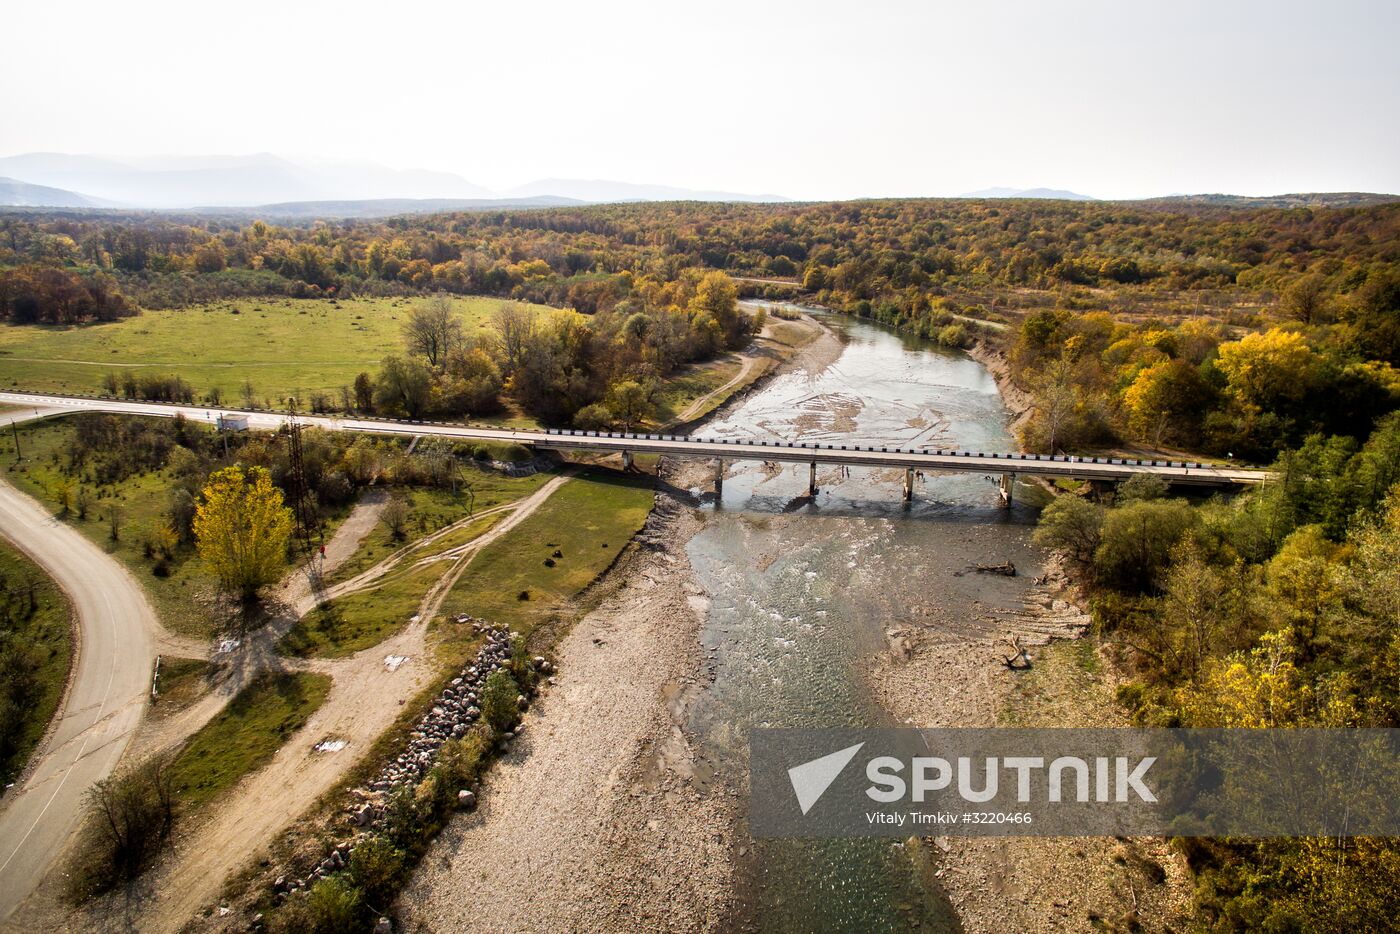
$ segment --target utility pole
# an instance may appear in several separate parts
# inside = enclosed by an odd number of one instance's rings
[[[289,484],[298,537],[302,540],[303,551],[309,555],[313,552],[312,539],[313,533],[319,538],[319,522],[310,495],[305,475],[301,431],[301,425],[298,419],[295,398],[289,401],[289,417],[286,424],[289,442]]]

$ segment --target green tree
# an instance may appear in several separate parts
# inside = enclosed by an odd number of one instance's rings
[[[1105,518],[1101,541],[1094,555],[1095,570],[1109,583],[1128,592],[1147,592],[1157,587],[1159,574],[1168,564],[1172,550],[1186,533],[1199,522],[1199,518],[1187,503],[1177,500],[1151,500],[1134,502],[1110,510]]]
[[[1100,543],[1105,513],[1103,508],[1081,497],[1066,494],[1058,496],[1044,508],[1033,536],[1036,543],[1049,549],[1060,552],[1083,565],[1090,564]]]
[[[429,369],[421,360],[394,355],[384,358],[379,376],[375,382],[375,404],[378,409],[387,414],[396,414],[416,419],[426,410],[431,400],[432,390],[432,375]]]
[[[622,425],[624,431],[630,431],[652,415],[655,410],[651,390],[634,380],[625,380],[615,384],[609,392],[606,401],[607,408]]]

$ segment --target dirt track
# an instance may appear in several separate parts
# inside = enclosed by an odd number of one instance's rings
[[[177,855],[156,870],[147,887],[156,894],[140,908],[142,931],[179,932],[201,907],[215,901],[224,882],[340,779],[357,759],[397,718],[404,703],[425,687],[435,673],[426,656],[427,626],[446,589],[436,588],[426,596],[416,620],[390,639],[347,658],[313,660],[304,667],[331,675],[334,682],[326,700],[300,731],[288,738],[268,765],[248,777],[221,801],[205,823],[182,835]],[[446,571],[445,577],[459,574],[479,551],[528,518],[570,477],[562,474],[514,506],[512,514],[480,537]],[[325,740],[343,740],[347,745],[335,752],[319,752],[313,747]],[[400,664],[386,665],[389,656],[405,659]]]

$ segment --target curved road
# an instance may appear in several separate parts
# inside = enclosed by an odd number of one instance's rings
[[[46,741],[38,750],[22,786],[11,790],[0,805],[0,924],[10,917],[19,904],[35,889],[79,822],[87,788],[112,772],[140,723],[145,708],[159,624],[139,585],[120,564],[75,530],[56,520],[34,501],[0,479],[0,534],[43,568],[67,594],[77,614],[79,630],[75,669],[62,711]]]

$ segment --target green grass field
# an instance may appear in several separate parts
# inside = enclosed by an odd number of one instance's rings
[[[63,392],[99,392],[107,372],[183,376],[200,398],[217,388],[228,405],[242,404],[245,381],[251,382],[258,404],[324,391],[338,400],[340,387],[351,385],[357,372],[375,372],[386,355],[403,352],[403,326],[411,306],[422,299],[354,299],[333,303],[327,300],[248,298],[171,310],[150,310],[118,322],[62,327],[0,325],[0,387]],[[467,297],[454,299],[470,336],[488,328],[501,298]]]
[[[39,567],[0,540],[0,581],[5,589],[0,594],[0,623],[10,630],[0,645],[7,643],[30,654],[36,666],[32,671],[35,690],[24,699],[22,709],[6,708],[17,717],[16,721],[0,723],[8,747],[12,749],[8,756],[0,755],[0,784],[6,784],[20,773],[51,720],[61,698],[72,656],[69,603],[61,590]],[[32,586],[35,601],[31,612],[27,596]]]
[[[480,553],[445,600],[442,613],[449,616],[463,613],[510,625],[526,632],[551,617],[567,614],[578,594],[606,569],[644,523],[653,503],[653,477],[646,475],[628,475],[597,468],[565,483],[535,513]]]
[[[84,483],[91,498],[85,519],[74,510],[65,521],[125,565],[144,588],[163,624],[175,632],[200,637],[209,636],[215,615],[216,582],[189,548],[179,550],[165,577],[153,574],[153,562],[143,554],[142,531],[164,518],[174,482],[165,470],[135,475],[104,488]],[[55,484],[62,475],[58,465],[66,462],[64,452],[76,429],[63,418],[19,427],[24,460],[17,468],[12,459],[13,445],[4,446],[9,458],[5,467],[7,480],[54,512],[59,510]],[[111,511],[117,509],[119,539],[112,540]]]
[[[333,681],[327,674],[303,673],[264,674],[238,694],[223,711],[193,736],[178,756],[173,767],[174,788],[181,803],[187,808],[198,808],[238,782],[241,778],[266,764],[287,739],[306,722],[325,699]]]
[[[529,496],[554,475],[541,473],[516,478],[499,472],[463,465],[463,478],[471,491],[469,496],[465,489],[454,492],[450,490],[392,488],[389,494],[404,498],[408,508],[405,539],[395,542],[389,529],[381,522],[366,536],[357,550],[327,578],[333,583],[352,578],[407,545],[467,516],[469,506],[474,514]]]
[[[299,621],[279,643],[279,649],[286,654],[304,657],[342,657],[375,645],[396,632],[416,615],[424,597],[432,587],[453,566],[450,560],[435,561],[421,566],[416,564],[417,555],[410,555],[373,588],[337,598],[314,609]],[[452,541],[442,543],[443,548],[482,535],[505,516],[496,513],[471,523],[451,536]],[[437,542],[423,550],[425,556],[437,551]]]

